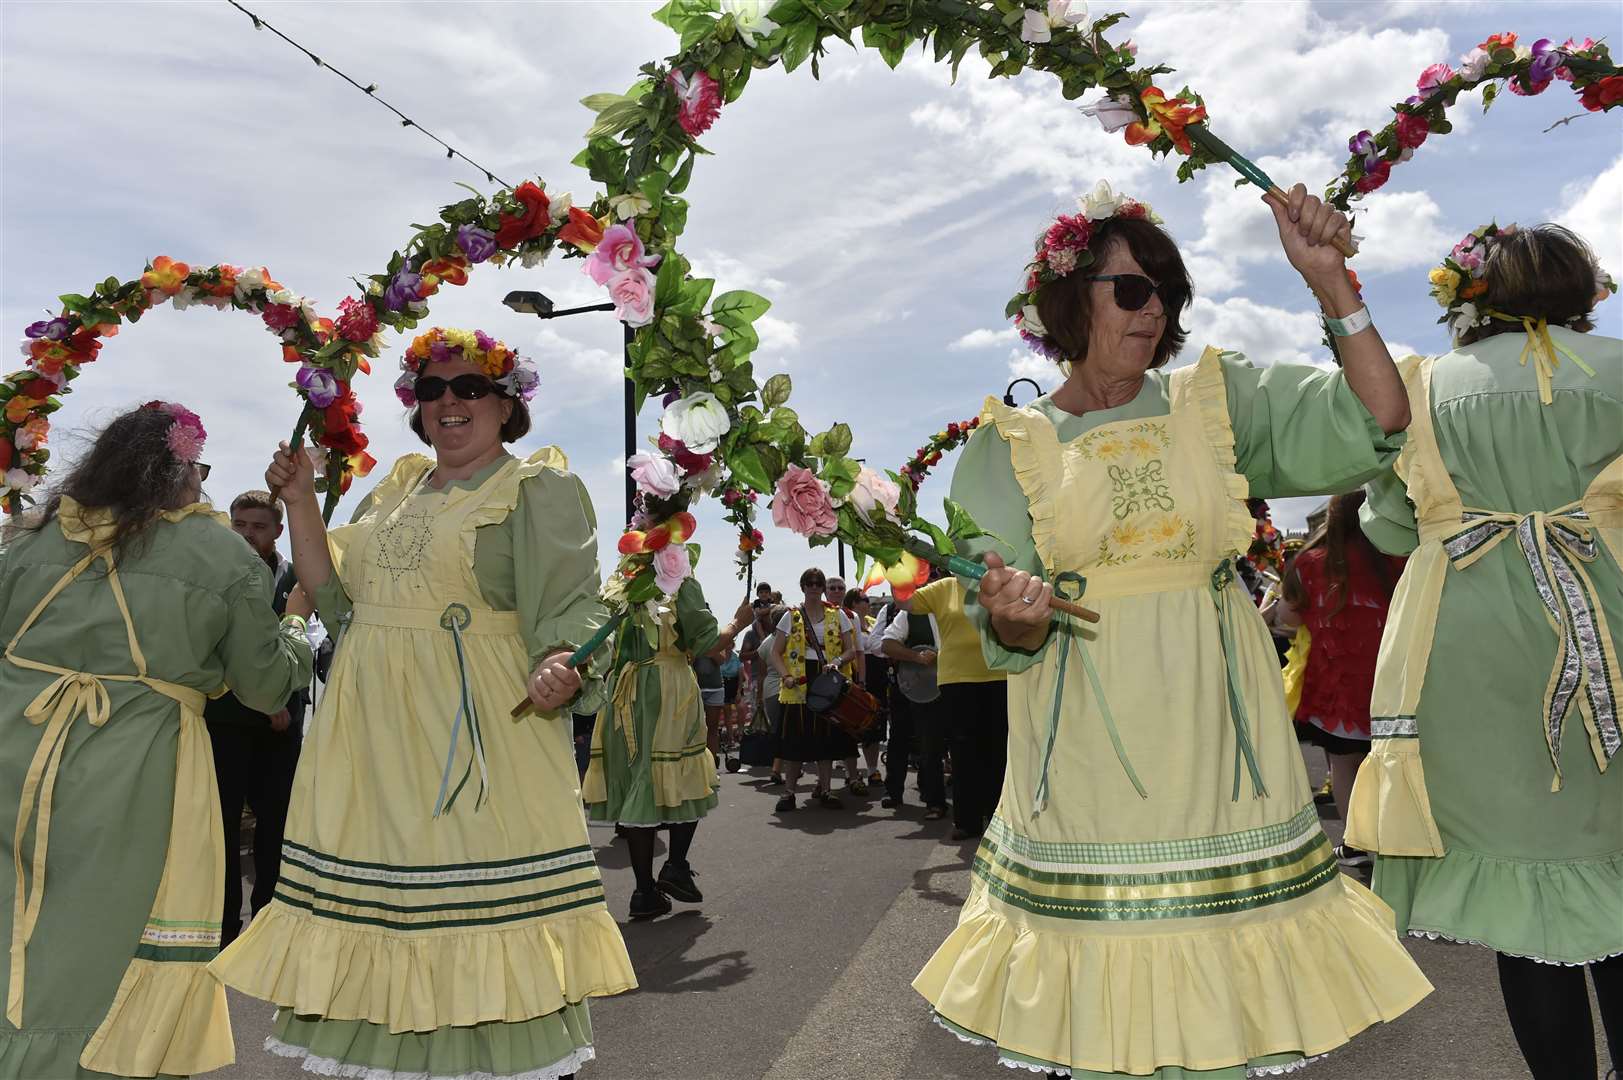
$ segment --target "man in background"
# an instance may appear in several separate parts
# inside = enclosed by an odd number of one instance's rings
[[[240,860],[242,810],[245,802],[254,813],[254,883],[250,900],[254,915],[270,902],[279,877],[280,852],[295,770],[302,741],[303,719],[309,693],[307,689],[295,693],[282,710],[268,716],[247,708],[230,692],[207,703],[205,718],[212,745],[224,825],[225,855],[225,896],[222,923],[222,947],[236,938],[241,931],[242,883]],[[278,553],[274,545],[283,532],[282,509],[267,491],[249,491],[236,496],[230,507],[231,526],[270,568],[274,594],[270,598],[278,616],[285,612],[288,595],[296,585],[292,564]]]

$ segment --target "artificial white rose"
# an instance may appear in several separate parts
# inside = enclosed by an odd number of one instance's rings
[[[1047,336],[1047,330],[1042,322],[1036,304],[1028,304],[1021,309],[1022,323],[1022,328],[1032,334],[1039,336]]]
[[[849,497],[850,504],[862,518],[864,522],[872,523],[871,515],[876,508],[892,521],[899,521],[899,507],[900,490],[897,484],[884,475],[864,465],[860,471]]]
[[[1090,222],[1102,220],[1112,217],[1124,202],[1126,197],[1114,193],[1107,181],[1101,179],[1089,193],[1081,197],[1078,201],[1083,214]]]
[[[1139,117],[1133,105],[1129,99],[1117,97],[1107,97],[1091,105],[1081,107],[1081,112],[1098,120],[1107,133],[1114,133],[1137,121]]]
[[[568,212],[572,204],[572,194],[565,192],[551,198],[549,205],[549,219],[553,225],[561,224],[568,216]]]
[[[239,301],[245,299],[253,292],[262,288],[265,284],[265,278],[261,268],[250,268],[242,269],[236,276],[234,290],[234,294]]]
[[[730,430],[731,424],[726,408],[712,393],[699,392],[680,399],[667,407],[661,419],[661,430],[668,436],[683,443],[692,453],[701,454],[710,453],[716,449],[722,437]]]
[[[652,202],[638,192],[609,197],[609,204],[618,220],[625,221],[648,212],[652,209]]]
[[[1022,40],[1028,43],[1046,43],[1052,41],[1052,30],[1073,27],[1084,22],[1087,17],[1087,4],[1078,0],[1072,7],[1072,0],[1049,0],[1045,11],[1028,10],[1024,16],[1021,33]]]
[[[1455,340],[1459,339],[1463,334],[1477,324],[1479,317],[1479,313],[1475,304],[1471,302],[1465,302],[1458,307],[1456,316],[1450,323],[1450,329]]]
[[[746,47],[754,48],[758,37],[768,36],[778,29],[778,25],[767,16],[772,4],[763,0],[721,0],[720,6],[723,13],[729,13],[734,16],[735,26]]]
[[[1478,46],[1462,56],[1460,63],[1459,71],[1466,79],[1474,82],[1482,78],[1491,60],[1490,54]]]

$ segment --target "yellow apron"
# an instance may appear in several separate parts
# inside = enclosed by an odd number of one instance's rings
[[[6,1014],[12,1025],[24,1030],[27,948],[38,919],[47,886],[45,874],[54,789],[69,728],[82,717],[95,728],[112,720],[106,682],[137,682],[175,701],[179,707],[179,733],[171,826],[164,866],[151,911],[108,1012],[79,1059],[83,1069],[126,1076],[185,1075],[210,1071],[235,1061],[224,987],[205,968],[220,946],[224,880],[223,833],[212,753],[202,715],[206,697],[197,690],[149,677],[120,580],[107,546],[94,546],[36,605],[7,645],[4,659],[16,666],[57,676],[24,710],[24,717],[44,729],[23,784],[13,845],[16,886],[10,941],[10,978]],[[20,656],[17,646],[50,603],[99,558],[107,564],[107,578],[124,622],[135,673],[87,673]],[[21,856],[32,825],[33,855],[27,868]]]
[[[1416,509],[1420,542],[1396,588],[1380,650],[1371,705],[1371,751],[1360,768],[1349,806],[1346,839],[1353,846],[1387,855],[1440,857],[1446,852],[1432,815],[1420,756],[1418,712],[1443,592],[1450,573],[1464,573],[1492,548],[1514,535],[1544,603],[1546,617],[1562,644],[1544,696],[1541,720],[1554,771],[1551,791],[1561,789],[1559,755],[1565,717],[1576,706],[1584,725],[1597,766],[1603,773],[1620,744],[1618,704],[1623,688],[1611,634],[1584,565],[1596,559],[1599,545],[1623,552],[1623,458],[1614,459],[1594,478],[1582,499],[1551,511],[1518,512],[1465,507],[1442,458],[1431,415],[1432,359],[1411,358],[1402,364],[1412,415],[1407,442],[1395,466]]]

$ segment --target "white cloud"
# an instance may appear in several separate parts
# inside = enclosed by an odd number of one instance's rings
[[[991,347],[1019,341],[1017,330],[1012,327],[1001,329],[978,328],[958,338],[947,346],[949,350],[958,351]]]
[[[777,353],[800,348],[800,328],[798,324],[768,314],[760,317],[754,325],[760,339],[759,351],[765,353]]]
[[[1360,251],[1353,265],[1361,275],[1432,266],[1441,261],[1457,239],[1440,225],[1442,210],[1427,192],[1383,192],[1374,193],[1361,204],[1354,229],[1361,238]]]
[[[1064,380],[1055,361],[1026,348],[1010,349],[1008,356],[1008,372],[1010,380],[1022,378],[1034,379],[1046,392],[1050,392]]]
[[[1605,171],[1591,181],[1576,181],[1562,189],[1560,207],[1551,213],[1551,220],[1570,228],[1589,243],[1602,267],[1616,277],[1623,274],[1623,156],[1619,156]]]
[[[1309,310],[1293,310],[1262,304],[1245,297],[1234,297],[1220,302],[1197,296],[1185,315],[1190,336],[1179,363],[1192,363],[1206,345],[1242,352],[1256,367],[1270,366],[1276,363],[1309,363],[1323,365],[1332,362],[1321,342],[1323,331],[1317,312]]]

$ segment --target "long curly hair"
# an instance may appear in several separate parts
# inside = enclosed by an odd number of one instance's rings
[[[1332,619],[1342,611],[1350,597],[1349,581],[1351,573],[1348,556],[1355,548],[1368,569],[1374,574],[1386,595],[1390,596],[1396,584],[1390,564],[1361,530],[1358,511],[1365,501],[1365,491],[1359,490],[1330,498],[1326,522],[1307,542],[1297,554],[1296,558],[1318,547],[1326,548],[1325,574],[1330,590],[1336,594],[1336,600],[1327,618]],[[1297,573],[1294,558],[1283,582],[1284,599],[1298,609],[1306,608],[1309,599]]]
[[[58,516],[62,497],[70,497],[86,509],[105,509],[113,515],[114,529],[111,546],[114,563],[141,550],[150,539],[149,530],[163,512],[181,504],[188,492],[190,465],[176,457],[168,445],[167,435],[176,418],[161,409],[140,407],[118,416],[97,435],[91,446],[57,484],[31,528],[38,531]]]

